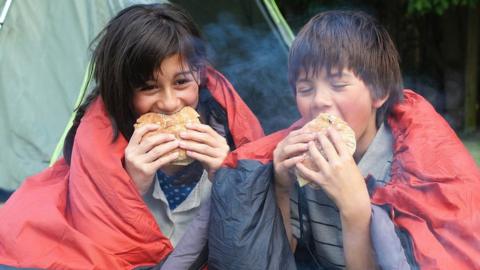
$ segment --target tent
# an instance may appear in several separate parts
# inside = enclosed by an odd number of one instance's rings
[[[0,0],[0,146],[2,150],[0,156],[0,189],[15,190],[27,176],[38,173],[59,157],[62,147],[62,138],[76,105],[91,88],[93,83],[88,84],[89,44],[109,19],[121,9],[133,4],[160,2],[151,0],[98,0],[94,1],[74,0]],[[274,0],[230,0],[180,1],[174,1],[190,11],[210,45],[210,53],[213,65],[228,77],[246,102],[258,116],[267,133],[286,127],[298,116],[295,107],[292,92],[288,87],[286,70],[288,46],[293,39],[293,35],[278,9]]]

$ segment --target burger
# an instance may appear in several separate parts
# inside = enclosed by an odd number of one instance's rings
[[[331,127],[337,130],[346,146],[350,155],[354,154],[356,147],[356,140],[354,131],[350,128],[346,122],[339,118],[331,114],[324,113],[320,113],[318,116],[306,124],[302,129],[302,130],[310,132],[321,133],[326,133],[327,129]],[[313,161],[311,156],[307,153],[306,157],[301,163],[310,169],[314,170],[318,170],[318,168]],[[296,176],[299,183],[300,187],[302,187],[308,184],[314,188],[319,188],[318,185],[305,179],[299,175],[298,171],[295,171]],[[326,158],[325,154],[321,148],[318,141],[316,141],[316,145],[322,155]]]
[[[147,113],[140,116],[136,121],[135,128],[138,128],[146,124],[154,123],[160,126],[157,130],[151,131],[144,135],[147,137],[157,134],[162,133],[174,134],[178,140],[180,132],[186,131],[186,124],[193,123],[200,123],[199,117],[200,117],[196,110],[191,107],[187,106],[174,114],[169,115],[157,113]],[[185,166],[193,162],[193,159],[187,156],[185,150],[178,148],[173,152],[178,152],[178,157],[173,161],[170,164],[174,165]]]

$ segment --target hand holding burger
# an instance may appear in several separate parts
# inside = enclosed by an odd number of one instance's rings
[[[139,193],[143,195],[149,188],[153,182],[155,173],[160,169],[174,168],[173,164],[187,165],[190,160],[186,155],[185,151],[180,151],[179,146],[178,133],[185,129],[188,122],[199,122],[198,115],[194,109],[189,107],[185,107],[180,111],[172,115],[166,115],[155,113],[148,113],[141,116],[135,125],[135,129],[125,150],[124,166],[127,172],[135,183]]]
[[[179,166],[185,166],[196,160],[200,161],[209,174],[209,179],[213,180],[214,174],[221,165],[229,152],[229,147],[225,139],[209,126],[199,122],[199,114],[192,108],[187,106],[175,114],[169,115],[154,113],[148,113],[140,116],[135,125],[135,131],[125,151],[125,166],[127,171],[134,181],[142,194],[146,192],[150,186],[157,170],[161,169],[167,173],[179,170]]]
[[[315,188],[321,188],[325,193],[334,203],[338,208],[342,217],[351,221],[357,219],[361,213],[365,213],[365,209],[369,209],[370,201],[365,180],[360,171],[352,155],[355,151],[356,143],[354,132],[342,121],[334,116],[324,115],[319,115],[313,122],[306,124],[303,129],[307,129],[315,131],[315,140],[307,143],[307,150],[302,161],[295,164],[296,174],[301,184],[306,183]]]
[[[176,139],[180,139],[180,133],[187,130],[186,124],[200,124],[199,115],[192,107],[187,106],[183,108],[183,109],[176,113],[171,115],[168,115],[156,113],[147,113],[138,118],[135,125],[135,129],[139,128],[148,124],[155,124],[159,126],[157,130],[150,131],[143,136],[148,137],[152,136],[156,134],[170,134],[174,135]],[[193,162],[193,159],[186,154],[186,150],[180,148],[176,148],[173,152],[178,154],[177,158],[169,163],[173,165],[185,166]]]
[[[302,129],[302,131],[306,132],[326,134],[327,131],[330,127],[336,130],[340,136],[350,156],[354,154],[356,147],[356,140],[354,131],[350,128],[346,122],[339,118],[333,115],[325,113],[320,113],[317,117],[306,124]],[[319,170],[309,153],[305,153],[305,157],[301,163],[306,167],[312,170]],[[320,187],[316,184],[307,180],[300,175],[296,169],[295,173],[300,186],[302,187],[308,184],[316,189]],[[319,141],[316,139],[315,144],[324,158],[327,159],[326,153],[322,149]]]

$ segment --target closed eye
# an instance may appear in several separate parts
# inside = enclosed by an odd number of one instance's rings
[[[311,88],[297,88],[297,91],[296,89],[297,94],[307,94],[313,91],[315,89]]]
[[[348,86],[348,84],[332,84],[332,87],[335,88],[342,88]]]
[[[350,83],[347,78],[346,80],[344,77],[346,76],[333,76],[329,78],[328,79],[329,83],[331,87],[335,90],[340,90],[349,85],[350,85]]]

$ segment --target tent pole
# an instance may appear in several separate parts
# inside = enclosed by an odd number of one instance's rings
[[[6,0],[4,6],[0,15],[0,29],[1,29],[3,25],[7,14],[13,0]]]
[[[295,37],[289,25],[280,11],[277,4],[275,0],[262,0],[263,6],[266,10],[261,7],[262,13],[266,12],[269,16],[271,20],[269,24],[273,22],[275,26],[281,37],[289,49]],[[257,0],[257,5],[261,1]]]
[[[90,82],[92,77],[94,66],[91,61],[89,62],[86,69],[81,87],[74,106],[74,109],[66,126],[64,131],[55,148],[50,158],[49,167],[53,165],[61,155],[62,153],[65,138],[70,128],[73,124],[74,119],[78,108],[82,103],[87,91]]]

